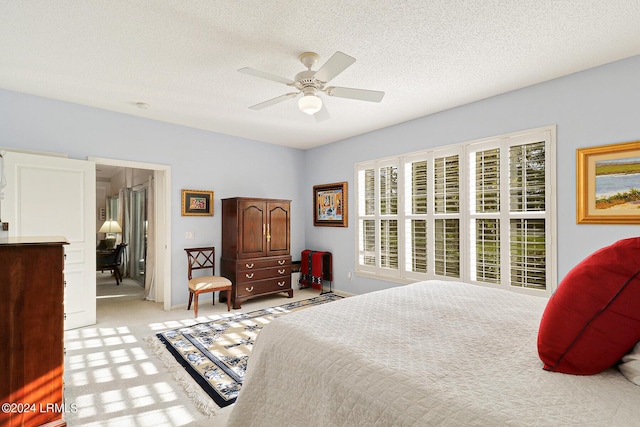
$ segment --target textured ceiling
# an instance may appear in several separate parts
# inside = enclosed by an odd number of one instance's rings
[[[3,0],[0,4],[0,88],[21,92],[261,141],[304,149],[325,144],[613,61],[640,54],[640,1],[600,0],[513,0],[329,1],[61,0]],[[318,52],[320,66],[337,50],[355,57],[357,61],[332,81],[331,85],[380,90],[387,93],[380,104],[323,96],[331,119],[320,122],[298,110],[295,98],[257,112],[247,107],[292,91],[288,86],[236,72],[239,68],[250,67],[290,79],[305,69],[296,57],[303,51]],[[137,108],[138,101],[149,105],[148,109]]]

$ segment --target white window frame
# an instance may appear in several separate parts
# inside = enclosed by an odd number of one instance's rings
[[[556,178],[556,126],[539,128],[455,144],[354,164],[354,170],[356,186],[355,203],[357,229],[355,235],[356,246],[355,271],[357,276],[370,277],[400,283],[407,283],[431,279],[456,280],[537,295],[550,296],[557,286],[556,220],[556,198],[555,194]],[[545,218],[546,290],[510,286],[510,263],[501,262],[501,282],[497,284],[472,280],[472,262],[475,258],[472,225],[478,216],[500,219],[501,260],[509,259],[509,222],[511,218]],[[360,220],[364,218],[360,210],[360,190],[359,171],[374,168],[376,178],[376,203],[379,204],[379,168],[391,164],[398,165],[398,270],[380,268],[379,239],[380,214],[378,204],[374,215],[367,217],[376,221],[376,266],[360,266]],[[501,175],[509,173],[508,146],[545,141],[545,212],[520,212],[513,215],[509,210],[509,198],[508,179],[503,179]],[[501,208],[498,214],[475,214],[475,205],[471,204],[474,192],[471,160],[476,151],[481,151],[501,147],[500,167],[501,179]],[[435,274],[434,254],[435,244],[430,223],[434,225],[434,218],[439,217],[459,217],[460,225],[460,278],[439,276]],[[433,203],[434,179],[433,158],[459,154],[460,210],[458,214],[435,214]],[[427,273],[411,272],[411,264],[406,226],[408,219],[427,218]],[[411,192],[411,173],[407,164],[427,159],[428,208],[426,214],[412,215],[409,210],[410,200],[407,191]]]

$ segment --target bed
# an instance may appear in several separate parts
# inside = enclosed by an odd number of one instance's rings
[[[547,303],[545,298],[463,283],[446,281],[426,281],[348,298],[281,317],[262,330],[253,349],[242,389],[229,418],[228,426],[374,426],[502,425],[545,426],[583,425],[618,426],[640,425],[640,387],[628,380],[614,366],[597,375],[581,376],[545,371],[539,357],[536,343],[541,317]]]

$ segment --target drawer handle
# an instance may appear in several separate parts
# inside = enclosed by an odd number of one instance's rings
[[[284,286],[286,282],[284,281],[280,282],[277,282],[278,286],[282,287]]]
[[[252,263],[247,263],[246,262],[245,267],[250,269],[253,268],[254,264]]]
[[[255,273],[247,273],[245,274],[246,278],[250,279],[253,278],[254,274]]]
[[[244,289],[248,292],[252,292],[254,288],[254,287],[248,287]]]
[[[281,271],[279,268],[278,273],[282,275],[285,274],[286,270],[287,269],[282,269]]]
[[[287,260],[278,260],[278,264],[280,265],[284,265],[286,261]]]

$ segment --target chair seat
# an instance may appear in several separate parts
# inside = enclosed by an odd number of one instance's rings
[[[216,276],[203,276],[199,277],[193,278],[188,282],[188,288],[192,291],[216,290],[222,288],[230,287],[232,284],[230,280],[224,277]]]

